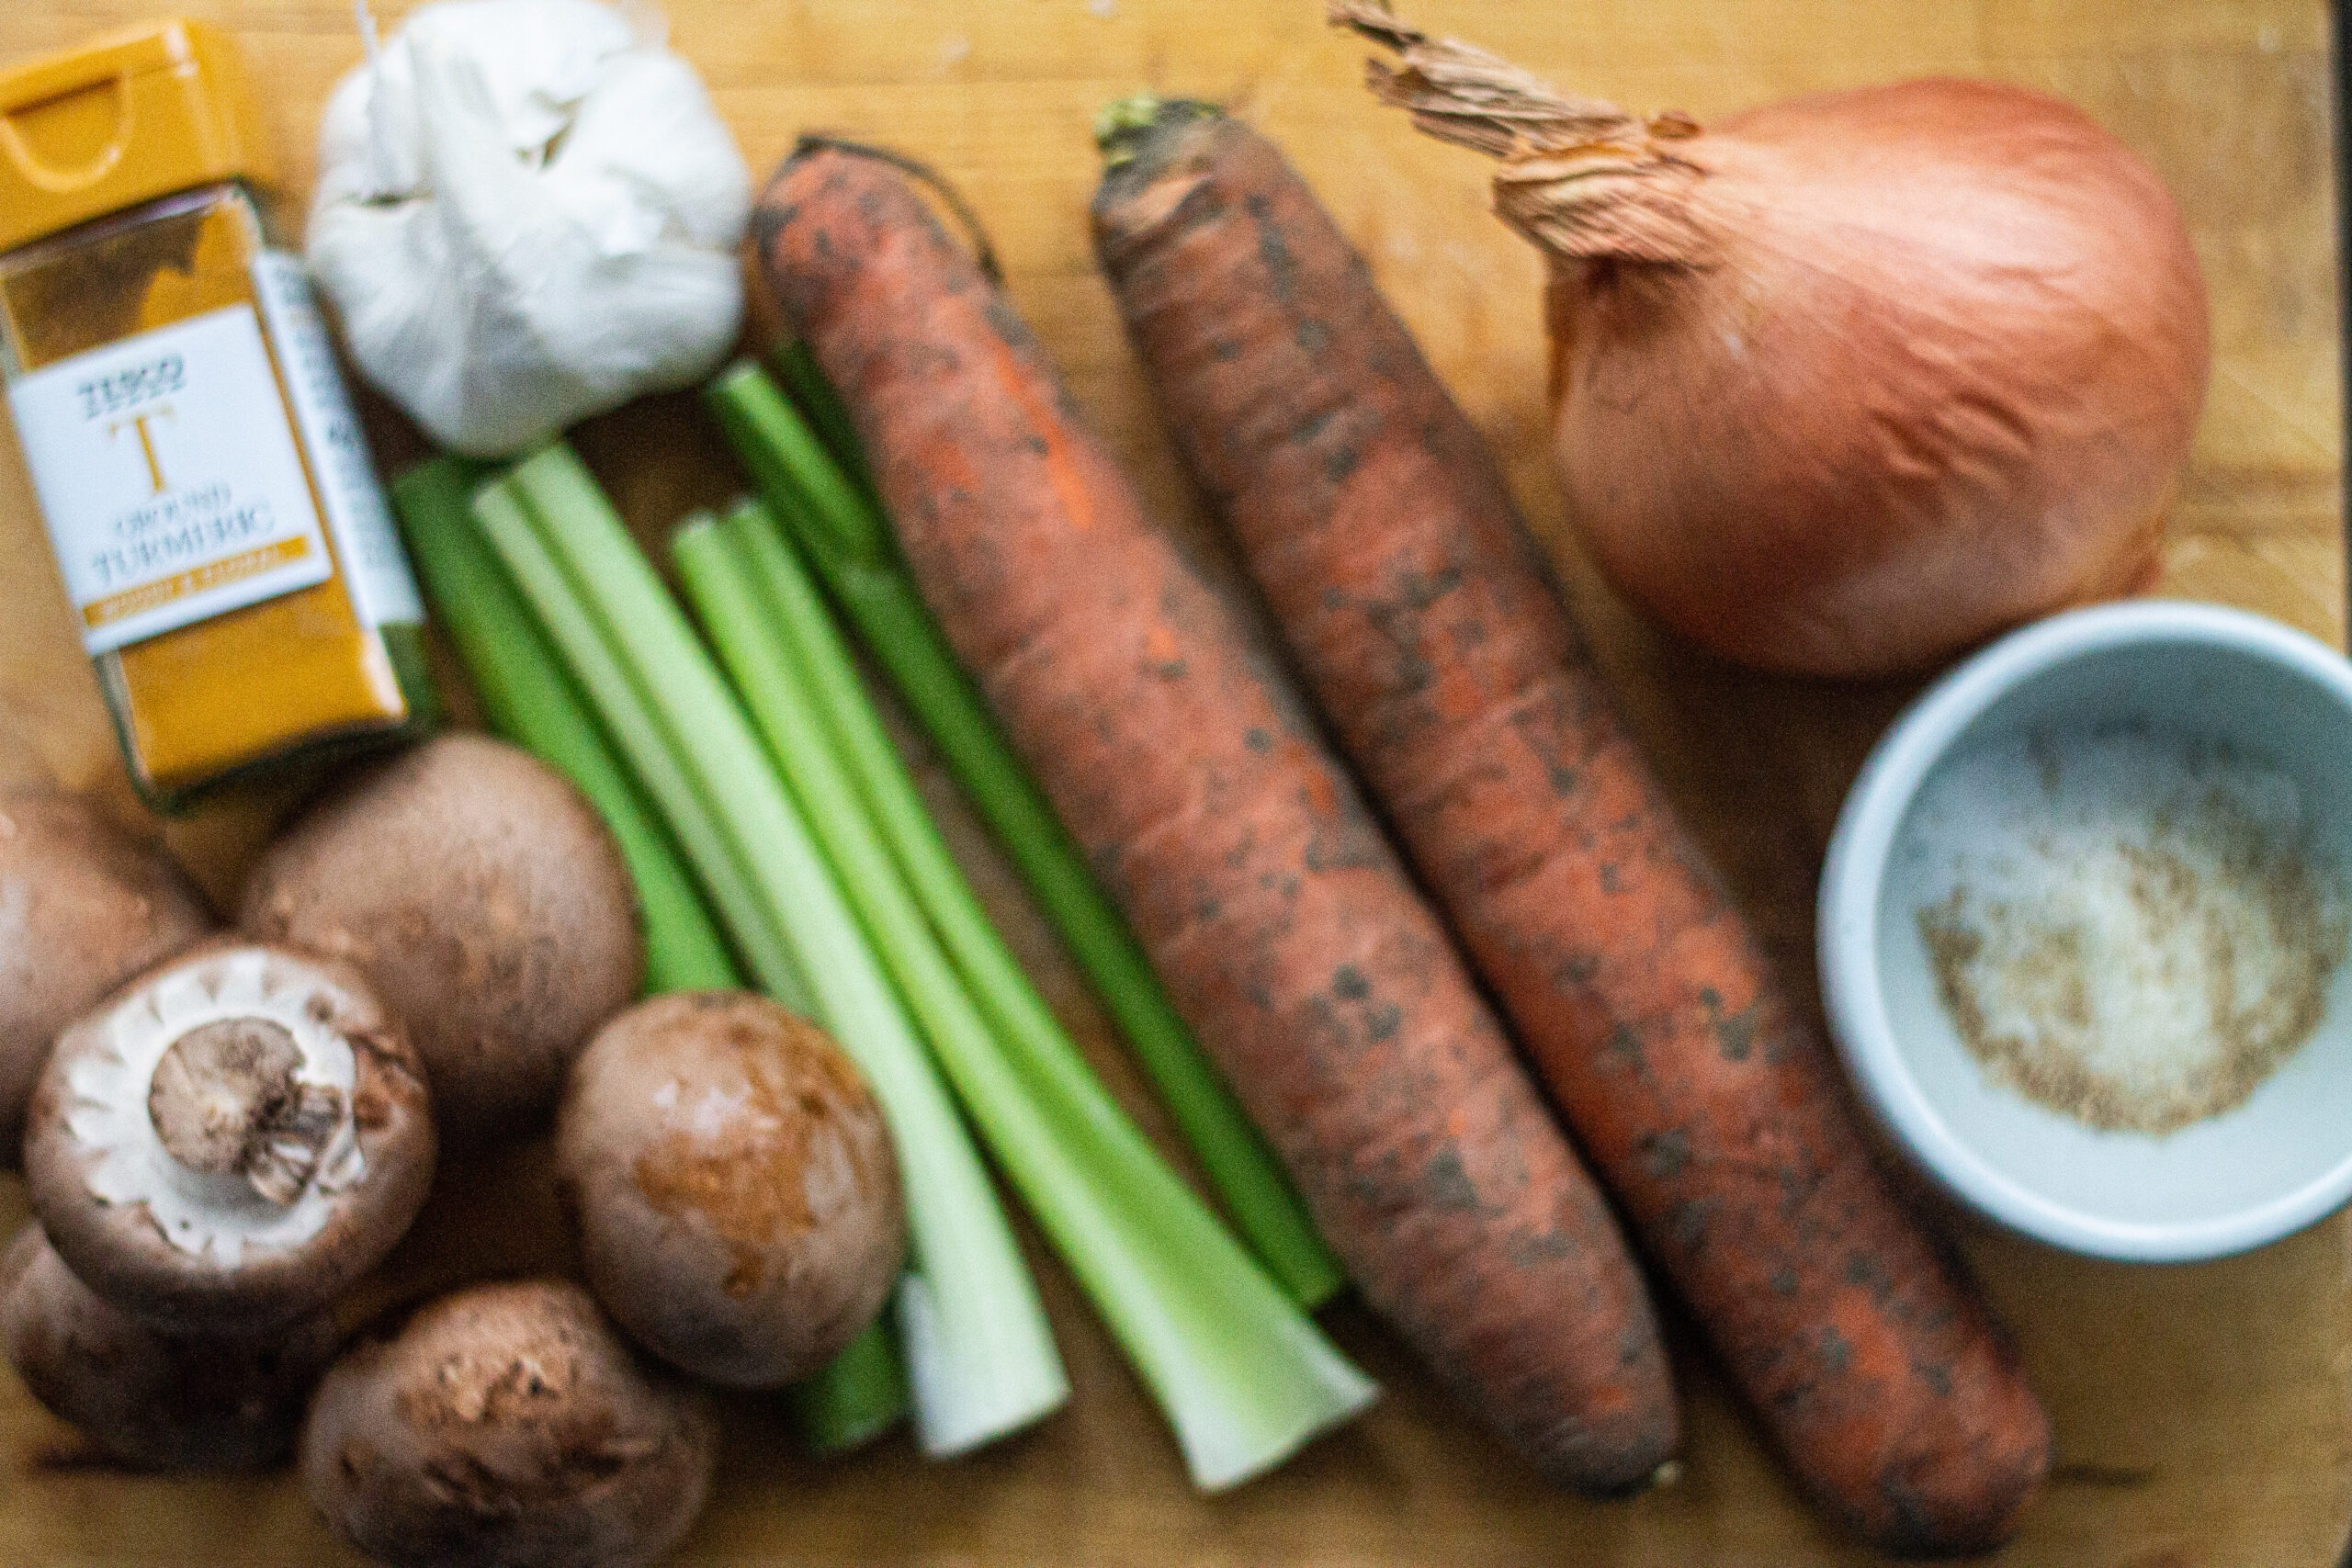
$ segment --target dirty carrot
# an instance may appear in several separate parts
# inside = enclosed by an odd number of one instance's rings
[[[1496,466],[1336,227],[1270,142],[1204,106],[1134,101],[1106,113],[1102,138],[1112,164],[1093,205],[1098,252],[1180,448],[1236,538],[1322,706],[1656,1263],[1672,1278],[1802,1480],[1854,1529],[1891,1551],[1982,1549],[2004,1538],[2048,1466],[2049,1427],[2013,1356],[1970,1286],[1882,1185],[1815,1032],[1790,1005],[1715,874],[1679,826],[1539,569]]]
[[[1364,1292],[1460,1395],[1549,1474],[1595,1492],[1642,1485],[1674,1450],[1676,1416],[1649,1303],[1613,1223],[1430,910],[1243,622],[1156,528],[1009,303],[888,162],[836,146],[803,143],[766,191],[753,225],[763,267],[794,325],[846,402],[911,568],[948,635],[1066,822],[1111,886],[1177,1002],[1291,1172],[1319,1228]]]

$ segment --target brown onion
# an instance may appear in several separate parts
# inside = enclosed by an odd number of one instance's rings
[[[1569,99],[1495,56],[1402,27],[1378,4],[1340,0],[1332,17],[1396,51],[1403,68],[1371,63],[1371,88],[1429,133],[1495,155],[1497,211],[1547,255],[1554,455],[1574,520],[1601,572],[1620,592],[1690,639],[1736,660],[1783,672],[1855,676],[1919,670],[2007,626],[2057,608],[2153,587],[2163,528],[2202,400],[2208,368],[2207,295],[2183,222],[2157,175],[2122,144],[2073,107],[2014,85],[1941,79],[1804,97],[1744,112],[1706,131],[1679,113],[1640,118],[1605,104]]]

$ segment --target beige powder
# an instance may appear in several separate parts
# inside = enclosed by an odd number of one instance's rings
[[[2030,738],[1981,749],[1947,769],[1921,798],[1920,832],[1940,894],[1916,911],[1944,1006],[1963,1042],[1996,1080],[2095,1128],[2162,1134],[2239,1105],[2318,1029],[2346,942],[2345,899],[2333,870],[2312,853],[2298,790],[2278,771],[2204,743],[2140,728]]]

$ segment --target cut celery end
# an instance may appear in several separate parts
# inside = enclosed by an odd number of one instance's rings
[[[877,1318],[828,1365],[786,1391],[788,1401],[803,1439],[812,1452],[828,1457],[846,1453],[875,1440],[894,1427],[909,1413],[910,1393],[907,1372],[893,1347],[890,1328]]]

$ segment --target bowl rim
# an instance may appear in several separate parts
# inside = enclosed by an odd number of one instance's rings
[[[2352,1197],[2352,1128],[2338,1159],[2322,1174],[2279,1195],[2231,1214],[2193,1221],[2123,1222],[2091,1214],[2038,1193],[1999,1171],[1954,1133],[1916,1079],[1895,1042],[1877,964],[1878,902],[1895,833],[1929,773],[1967,727],[2025,680],[2067,662],[2126,647],[2178,644],[2253,655],[2302,677],[2329,694],[2352,718],[2352,662],[2315,637],[2251,612],[2182,600],[2147,599],[2064,612],[2006,635],[1935,681],[1889,728],[1868,757],[1839,813],[1825,859],[1816,910],[1816,958],[1832,1041],[1866,1104],[1915,1162],[1966,1204],[2013,1230],[2072,1251],[2126,1261],[2188,1261],[2230,1256],[2283,1237],[2331,1213]]]

